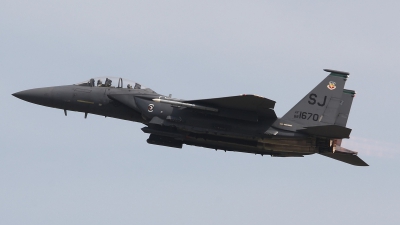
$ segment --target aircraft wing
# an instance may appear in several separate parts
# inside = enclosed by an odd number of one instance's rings
[[[254,95],[242,95],[238,96],[234,96],[217,98],[194,100],[185,101],[185,102],[195,104],[205,104],[216,107],[220,107],[227,108],[244,110],[253,111],[261,111],[264,109],[273,109],[275,105],[275,101],[260,96]]]
[[[262,116],[275,119],[276,115],[273,109],[275,105],[275,101],[260,96],[254,95],[242,95],[238,96],[234,96],[218,98],[205,99],[184,101],[186,103],[208,106],[220,109],[220,114],[226,114],[226,117],[230,117],[229,114],[242,115],[247,118],[249,118],[245,120],[252,120],[251,117],[256,118],[254,117]],[[233,118],[238,116],[232,116]]]

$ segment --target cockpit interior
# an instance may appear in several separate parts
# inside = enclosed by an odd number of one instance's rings
[[[81,82],[74,85],[80,86],[101,87],[117,88],[136,89],[148,89],[140,84],[133,81],[131,81],[127,79],[115,77],[98,77],[94,78],[89,79],[91,80]]]

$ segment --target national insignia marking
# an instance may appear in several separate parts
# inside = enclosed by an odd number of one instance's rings
[[[149,104],[148,107],[148,112],[153,112],[154,106],[153,104]]]
[[[328,85],[327,84],[327,88],[330,90],[332,90],[336,89],[336,83],[332,81],[330,81]]]

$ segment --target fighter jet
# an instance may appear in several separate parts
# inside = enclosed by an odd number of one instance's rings
[[[346,125],[356,91],[344,89],[345,83],[349,76],[348,72],[325,69],[330,74],[312,90],[281,118],[277,117],[274,111],[275,101],[257,95],[247,94],[235,96],[208,99],[188,100],[179,99],[157,93],[151,89],[126,79],[113,77],[93,78],[87,81],[71,85],[31,89],[12,94],[18,98],[36,104],[64,110],[65,115],[70,111],[83,112],[86,118],[88,114],[93,114],[141,123],[145,125],[141,130],[150,135],[146,143],[176,148],[182,148],[184,144],[218,150],[248,153],[278,157],[300,157],[317,153],[355,166],[368,166],[355,152],[341,146],[342,139],[348,139],[351,131]]]

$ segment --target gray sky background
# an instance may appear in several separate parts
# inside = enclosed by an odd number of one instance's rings
[[[399,110],[400,18],[398,1],[256,1],[36,1],[0,0],[0,110],[0,224],[267,224],[400,224],[399,131]],[[353,129],[351,139],[344,141],[344,146],[356,151],[371,167],[359,168],[317,155],[300,158],[274,158],[185,146],[182,150],[146,144],[147,135],[139,130],[144,125],[91,115],[85,120],[83,114],[70,112],[66,118],[63,111],[34,105],[14,98],[11,93],[32,88],[76,83],[96,76],[119,76],[134,80],[161,93],[187,99],[218,97],[249,93],[258,94],[277,101],[275,110],[280,117],[296,103],[327,75],[324,67],[351,72],[345,88],[357,90],[348,126]]]

